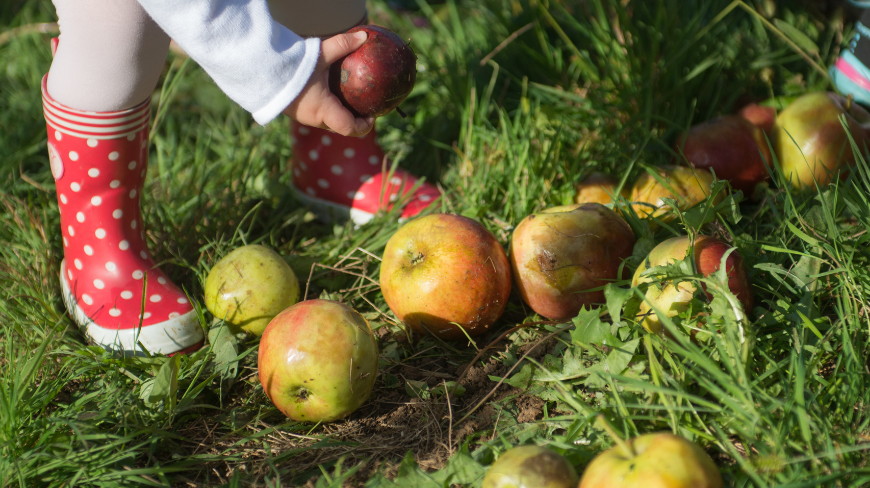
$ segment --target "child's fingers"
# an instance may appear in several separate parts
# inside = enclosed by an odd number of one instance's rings
[[[362,136],[368,133],[372,129],[374,120],[373,118],[355,118],[352,113],[343,106],[338,99],[333,96],[324,100],[323,113],[323,123],[329,129],[341,135],[348,136]]]
[[[358,31],[353,33],[349,33],[339,34],[324,40],[321,44],[321,53],[325,61],[330,64],[340,59],[358,49],[367,40],[367,33],[363,31]]]

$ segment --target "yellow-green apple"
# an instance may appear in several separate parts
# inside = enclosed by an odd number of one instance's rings
[[[739,115],[729,114],[699,123],[688,129],[679,139],[676,149],[692,167],[713,171],[718,179],[729,181],[733,188],[743,191],[746,195],[751,195],[756,185],[769,178],[768,165],[771,159],[769,147],[763,130],[749,122]]]
[[[829,183],[839,174],[853,164],[854,156],[847,133],[840,121],[841,116],[860,150],[864,149],[867,138],[863,127],[870,121],[870,113],[850,99],[831,92],[812,92],[800,96],[785,107],[778,116],[774,132],[774,146],[780,169],[785,180],[798,189],[813,187],[817,183],[822,186]]]
[[[644,274],[650,268],[672,264],[691,256],[695,272],[700,276],[708,276],[718,271],[722,262],[722,258],[733,248],[724,242],[711,236],[698,235],[693,243],[688,236],[678,236],[665,240],[655,246],[637,269],[632,280],[632,286],[649,283],[644,300],[639,309],[644,329],[657,334],[663,330],[661,319],[654,310],[657,309],[665,313],[667,317],[674,317],[685,310],[697,290],[693,282],[683,281],[676,283],[655,283],[655,278]],[[742,257],[735,248],[725,260],[725,270],[729,289],[740,301],[746,312],[751,308],[753,301],[751,286]]]
[[[368,37],[360,48],[333,64],[330,74],[330,89],[356,116],[380,116],[392,111],[406,98],[414,86],[416,75],[416,57],[411,47],[394,32],[376,25],[363,25],[349,29],[348,33],[360,31],[366,32]]]
[[[225,321],[232,326],[255,335],[262,335],[263,331],[270,320],[281,311],[299,300],[300,290],[296,275],[284,259],[271,248],[260,245],[245,245],[235,249],[218,261],[210,271],[204,283],[205,306],[217,318]]]
[[[326,422],[343,418],[359,408],[370,396],[377,376],[379,352],[377,342],[365,318],[350,306],[336,301],[313,299],[300,302],[285,309],[270,321],[260,341],[258,353],[258,377],[266,395],[279,410],[293,421]]]
[[[502,453],[487,471],[482,484],[483,488],[576,488],[579,478],[575,469],[565,457],[546,447],[534,445],[525,445],[513,447]]]
[[[598,203],[552,207],[525,217],[516,227],[511,237],[510,260],[516,287],[523,300],[538,314],[553,320],[563,320],[575,316],[583,306],[604,302],[603,286],[620,278],[619,272],[622,261],[631,255],[635,240],[634,233],[624,219],[614,211]]]
[[[385,246],[380,271],[380,285],[386,303],[398,318],[417,332],[427,332],[444,339],[458,339],[467,334],[473,337],[486,332],[502,314],[509,298],[511,286],[511,273],[505,251],[494,235],[476,220],[455,214],[440,213],[425,216],[407,222],[392,235]]]
[[[690,167],[667,165],[642,173],[631,188],[630,199],[637,215],[641,217],[653,217],[668,220],[674,218],[670,211],[670,205],[664,202],[664,198],[671,199],[677,204],[678,210],[685,210],[697,204],[707,198],[710,194],[714,179],[712,174],[708,171]]]
[[[620,195],[627,198],[629,195],[628,188],[618,189],[619,185],[618,180],[610,175],[599,172],[594,172],[575,185],[575,192],[574,203],[580,204],[585,203],[598,203],[606,205],[614,202],[614,197]]]
[[[618,441],[617,445],[597,455],[587,466],[583,472],[578,488],[720,488],[724,485],[721,475],[715,463],[709,455],[696,444],[680,436],[665,432],[640,435],[626,441]]]

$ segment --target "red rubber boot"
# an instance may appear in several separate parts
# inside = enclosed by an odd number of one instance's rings
[[[170,354],[194,350],[203,342],[203,334],[195,313],[185,294],[156,266],[146,246],[139,204],[139,198],[146,171],[150,104],[146,102],[127,110],[105,113],[79,111],[61,105],[48,96],[45,77],[42,84],[44,113],[48,131],[48,150],[58,198],[64,254],[60,276],[65,305],[90,341],[111,351],[127,355]]]
[[[297,196],[326,221],[350,218],[356,225],[362,225],[372,219],[378,212],[390,210],[395,205],[401,205],[400,220],[408,219],[418,214],[441,196],[441,192],[433,185],[423,182],[405,170],[384,168],[384,153],[377,142],[374,130],[362,138],[342,136],[326,130],[306,126],[293,122],[292,135],[294,140],[293,183]]]

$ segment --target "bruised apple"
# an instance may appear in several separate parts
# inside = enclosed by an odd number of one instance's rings
[[[614,202],[614,197],[620,195],[629,197],[627,189],[619,190],[619,183],[617,179],[605,173],[596,172],[591,174],[575,186],[575,192],[574,203],[580,204],[585,203],[598,203],[606,205]]]
[[[565,457],[546,447],[533,445],[526,445],[513,447],[502,453],[487,471],[483,480],[482,488],[576,488],[579,477],[575,469]]]
[[[668,165],[655,168],[642,174],[635,182],[630,193],[631,204],[638,216],[668,219],[673,218],[670,205],[664,199],[670,199],[677,203],[677,210],[685,210],[701,202],[710,195],[714,178],[710,171],[689,167]]]
[[[216,263],[207,276],[204,285],[204,295],[206,308],[217,318],[223,320],[232,326],[254,335],[262,335],[263,331],[270,320],[281,311],[299,300],[300,292],[298,280],[294,272],[283,258],[271,248],[260,245],[245,245],[233,250]]]
[[[783,109],[777,118],[774,136],[775,150],[783,177],[794,187],[799,189],[828,184],[842,171],[854,163],[854,156],[847,133],[838,117],[843,116],[848,130],[858,147],[863,150],[867,137],[862,126],[870,122],[870,113],[853,101],[836,93],[828,92],[812,92],[800,96]]]
[[[467,334],[473,337],[486,332],[502,314],[509,298],[511,286],[511,271],[505,251],[493,234],[477,221],[460,215],[441,213],[428,215],[407,222],[388,240],[383,255],[380,271],[380,285],[386,303],[398,318],[417,332],[429,333],[444,339],[458,339]]]
[[[284,310],[269,322],[261,339],[258,354],[258,376],[265,393],[276,407],[293,421],[326,422],[343,418],[357,409],[369,398],[376,380],[379,354],[376,340],[365,318],[347,304],[328,300],[315,299],[300,302]]]
[[[587,466],[577,488],[722,488],[723,481],[718,468],[712,458],[696,444],[680,436],[665,432],[640,435],[630,440],[618,442],[617,445],[597,455]]]
[[[693,282],[687,281],[676,283],[654,283],[654,278],[643,274],[652,267],[669,265],[682,260],[691,254],[695,271],[698,275],[706,277],[718,271],[723,257],[733,248],[721,240],[709,236],[699,235],[692,244],[689,236],[678,236],[665,240],[652,249],[647,257],[637,269],[633,277],[632,287],[644,283],[650,283],[647,289],[644,302],[640,306],[639,314],[643,317],[642,322],[643,327],[654,334],[663,331],[663,325],[655,310],[663,311],[668,317],[674,317],[686,309],[697,289]],[[737,297],[745,310],[749,310],[753,302],[751,287],[742,257],[735,248],[725,260],[726,272],[729,290]]]
[[[685,158],[688,163],[694,167],[713,171],[717,178],[729,181],[734,188],[742,191],[750,196],[756,185],[769,178],[768,165],[771,159],[769,147],[763,130],[749,122],[743,116],[731,114],[722,116],[694,125],[683,134],[678,143],[677,149]]]
[[[367,33],[367,39],[360,48],[332,65],[330,72],[330,89],[354,115],[365,117],[385,115],[398,106],[412,90],[416,76],[416,57],[411,47],[392,31],[376,25],[364,25],[351,28],[348,33],[363,31]]]
[[[510,260],[516,286],[522,298],[536,313],[553,320],[563,320],[575,316],[583,306],[604,301],[603,286],[620,278],[619,271],[622,261],[630,256],[635,242],[634,233],[624,219],[614,211],[598,203],[552,207],[526,217],[516,226],[511,239]]]

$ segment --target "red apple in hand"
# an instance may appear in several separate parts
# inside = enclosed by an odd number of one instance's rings
[[[691,253],[695,270],[701,276],[708,276],[718,271],[723,257],[732,247],[718,239],[702,235],[695,238],[694,247],[688,236],[679,236],[668,239],[656,245],[633,275],[632,287],[644,283],[651,283],[647,289],[644,302],[640,306],[643,327],[651,332],[657,333],[663,331],[663,324],[654,309],[660,310],[670,317],[674,317],[685,310],[695,293],[696,288],[693,282],[683,281],[675,284],[671,283],[655,284],[653,277],[642,275],[645,271],[652,267],[668,265],[684,259]],[[738,299],[745,310],[749,310],[753,302],[751,287],[742,257],[735,249],[727,257],[725,263],[729,289]]]
[[[635,242],[635,236],[626,221],[614,211],[598,203],[552,207],[526,217],[515,228],[511,241],[510,259],[516,285],[524,301],[538,314],[553,320],[563,320],[575,316],[583,306],[605,301],[603,291],[594,289],[619,279],[619,268],[623,260],[630,256]]]
[[[507,303],[511,287],[510,267],[504,249],[494,236],[480,223],[470,218],[452,214],[432,214],[408,221],[387,242],[382,259],[380,273],[380,286],[387,304],[397,317],[417,332],[427,332],[444,339],[459,339],[467,333],[471,337],[484,333],[501,316]]]
[[[356,410],[369,398],[376,379],[379,353],[377,343],[367,322],[362,315],[346,304],[320,299],[302,301],[285,309],[269,322],[260,341],[258,356],[258,376],[265,392],[274,405],[288,417],[296,421],[325,422],[341,419]]]
[[[845,119],[847,127],[859,149],[863,150],[867,140],[864,127],[870,120],[870,114],[852,100],[831,92],[815,92],[803,95],[792,102],[779,114],[774,132],[775,149],[783,176],[794,187],[799,189],[828,184],[843,170],[854,164],[854,156],[847,134],[838,118],[842,115]]]
[[[416,75],[416,57],[412,49],[396,34],[382,27],[373,25],[365,25],[352,28],[347,33],[362,31],[367,33],[368,37],[364,44],[355,51],[332,65],[330,73],[330,88],[349,110],[358,116],[364,117],[384,115],[396,108],[407,96],[414,86]]]
[[[689,164],[697,168],[712,170],[717,178],[729,181],[734,188],[750,195],[757,184],[767,179],[769,175],[767,165],[771,158],[769,148],[763,130],[738,115],[724,115],[693,126],[680,138],[677,149],[686,159]]]

